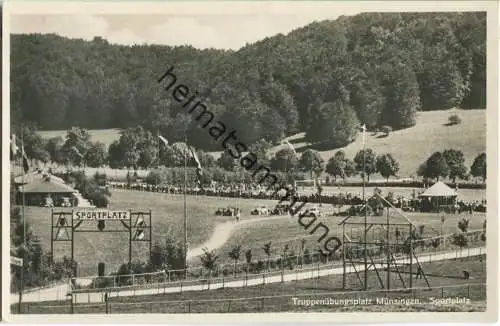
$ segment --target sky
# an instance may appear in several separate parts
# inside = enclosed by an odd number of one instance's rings
[[[55,33],[62,36],[73,38],[91,39],[96,36],[100,36],[112,43],[129,45],[136,44],[142,44],[183,45],[188,44],[198,48],[216,48],[236,50],[248,43],[252,43],[267,37],[281,33],[286,34],[295,29],[309,24],[316,20],[334,19],[339,18],[339,14],[317,12],[313,13],[286,15],[273,15],[269,14],[253,15],[184,15],[104,15],[82,14],[40,15],[35,14],[11,16],[11,33]]]

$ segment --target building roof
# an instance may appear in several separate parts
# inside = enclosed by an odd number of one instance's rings
[[[44,179],[48,176],[50,177],[51,181],[58,182],[64,184],[64,180],[60,178],[50,174],[42,172],[38,172],[34,171],[36,172],[31,172],[26,174],[23,176],[16,176],[14,179],[15,184],[21,185],[22,184],[28,184],[36,181],[40,181]]]
[[[444,183],[440,181],[438,181],[432,186],[426,190],[426,191],[419,195],[421,197],[454,197],[458,195],[456,191],[451,188]]]
[[[37,180],[27,184],[19,187],[19,192],[30,193],[75,193],[78,191],[71,187],[57,181],[47,180]]]

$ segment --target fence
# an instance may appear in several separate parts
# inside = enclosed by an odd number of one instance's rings
[[[109,314],[116,313],[217,313],[307,311],[319,309],[323,311],[363,311],[376,310],[378,305],[382,311],[409,311],[409,307],[414,307],[420,311],[424,310],[414,306],[427,305],[425,311],[431,309],[436,299],[455,298],[455,302],[444,303],[439,306],[442,311],[449,311],[449,305],[460,305],[459,311],[470,311],[471,307],[466,299],[477,301],[486,301],[486,283],[466,283],[466,284],[443,286],[431,288],[414,288],[410,290],[403,289],[356,291],[334,291],[310,293],[276,295],[217,299],[177,300],[164,300],[160,297],[149,297],[147,301],[133,302],[108,301],[104,303],[95,304],[57,305],[26,305],[24,313],[45,313],[49,314],[66,313],[105,313]],[[390,304],[396,300],[400,302]]]
[[[276,274],[285,269],[293,269],[299,271],[303,271],[330,268],[342,265],[340,254],[333,257],[322,256],[318,253],[312,252],[309,256],[299,255],[285,255],[266,257],[257,257],[251,265],[241,262],[235,264],[219,265],[212,271],[201,266],[191,267],[187,269],[172,270],[139,274],[79,277],[72,279],[70,286],[76,290],[81,289],[103,291],[108,288],[129,288],[168,283],[182,283],[189,284],[189,282],[204,281],[208,279],[229,279],[237,274],[241,277],[258,277],[272,273]],[[469,252],[471,248],[457,248],[448,241],[441,242],[438,247],[432,247],[432,240],[440,238],[445,240],[453,238],[452,234],[423,239],[414,249],[416,254],[432,258],[432,254],[442,253],[443,249],[449,248],[454,251]],[[469,238],[470,242],[478,242],[484,230],[471,230],[464,234]],[[383,249],[378,246],[373,246],[368,248],[380,250],[380,254],[385,256]],[[399,258],[406,257],[399,252]],[[257,262],[261,262],[261,266],[257,266]]]
[[[236,288],[273,283],[280,283],[308,279],[312,279],[335,274],[342,274],[342,262],[337,262],[327,265],[322,265],[318,264],[304,268],[292,270],[287,270],[283,269],[276,271],[269,271],[257,274],[250,274],[246,273],[227,277],[210,277],[202,279],[170,281],[160,280],[158,282],[142,283],[136,282],[131,285],[123,286],[111,286],[103,288],[73,288],[72,291],[75,303],[92,302],[104,302],[106,292],[109,298],[116,297],[132,297],[142,295],[154,295],[190,291],[199,291],[224,288]],[[437,261],[447,259],[453,259],[464,258],[486,254],[486,249],[483,247],[465,248],[453,251],[441,252],[429,252],[418,256],[421,263]],[[400,264],[408,264],[409,260],[407,256],[400,256],[396,258]],[[384,258],[374,260],[378,268],[384,268]],[[132,281],[140,278],[132,276]],[[346,272],[352,271],[351,265]],[[358,270],[363,267],[359,265]]]

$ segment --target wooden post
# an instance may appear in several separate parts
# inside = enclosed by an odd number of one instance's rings
[[[343,266],[342,285],[342,289],[345,289],[346,287],[346,255],[345,236],[345,222],[342,226],[343,237],[342,240],[342,248],[343,262]]]

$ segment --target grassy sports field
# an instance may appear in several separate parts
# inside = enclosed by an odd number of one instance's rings
[[[109,313],[138,313],[142,312],[165,313],[181,313],[194,312],[198,313],[280,311],[296,312],[315,311],[333,312],[364,311],[484,311],[486,294],[484,283],[486,282],[486,256],[441,261],[423,264],[423,269],[432,288],[428,290],[417,290],[413,292],[397,291],[385,294],[377,291],[380,287],[375,272],[369,272],[368,283],[370,292],[355,292],[359,287],[355,274],[350,274],[347,279],[347,290],[342,290],[342,275],[332,275],[318,278],[281,283],[276,283],[238,288],[230,288],[214,290],[164,294],[149,296],[114,298],[109,301]],[[372,305],[318,305],[311,307],[294,305],[293,297],[301,299],[322,299],[326,298],[341,299],[353,298],[360,299],[372,298]],[[70,313],[69,305],[62,306],[60,302],[27,303],[25,307],[27,313]],[[397,304],[393,305],[376,304],[376,299],[385,297],[394,299],[413,298],[420,300],[420,304]],[[447,304],[433,304],[430,298],[439,298],[470,297],[471,303]],[[76,305],[74,312],[79,313],[105,313],[105,305]],[[395,273],[391,273],[391,289],[400,288],[400,282]],[[426,287],[425,280],[413,278],[413,286],[417,288]],[[471,277],[467,280],[462,278],[461,270],[469,270]],[[382,270],[381,277],[386,281],[386,274]]]
[[[322,230],[319,229],[311,235],[308,231],[298,224],[297,217],[273,220],[260,221],[235,230],[227,242],[221,248],[217,250],[220,262],[230,263],[231,260],[228,254],[235,245],[241,244],[243,250],[251,249],[255,260],[259,257],[264,260],[266,256],[262,248],[265,243],[272,241],[272,247],[273,256],[279,256],[282,252],[285,244],[289,244],[289,249],[298,254],[302,239],[306,239],[306,248],[315,250],[319,245],[317,240],[322,234]],[[443,234],[459,232],[457,224],[460,219],[465,217],[470,218],[469,226],[469,230],[481,229],[484,221],[486,217],[486,213],[479,213],[475,212],[473,215],[455,214],[445,214],[445,221],[443,225]],[[425,225],[423,235],[425,237],[431,237],[438,236],[441,231],[441,215],[433,214],[411,213],[406,215],[417,225]],[[342,240],[342,229],[338,224],[344,217],[327,216],[319,219],[324,225],[328,226],[329,230],[328,237],[335,236]],[[351,238],[356,234],[361,234],[362,228],[354,228],[345,231]],[[372,236],[378,238],[378,233],[368,233],[368,237]],[[409,233],[403,229],[402,232]],[[316,221],[314,225],[319,224]]]
[[[296,250],[302,238],[307,239],[307,248],[317,246],[317,235],[309,235],[297,222],[296,218],[276,217],[266,221],[259,221],[236,228],[222,247],[217,250],[220,262],[230,262],[227,252],[236,244],[241,244],[243,250],[252,249],[255,259],[265,256],[261,246],[268,241],[273,241],[272,251],[278,255],[285,243],[289,244],[291,250]],[[158,193],[116,190],[112,192],[111,209],[151,210],[153,214],[153,241],[160,241],[168,234],[179,240],[183,240],[183,196]],[[250,215],[250,210],[262,204],[272,208],[276,201],[262,200],[187,196],[188,222],[188,241],[192,249],[210,239],[217,224],[228,221],[233,221],[232,217],[215,216],[214,212],[217,208],[229,206],[240,206],[243,211],[241,221],[260,217]],[[128,238],[126,234],[106,233],[80,233],[75,235],[75,260],[79,262],[79,276],[96,275],[98,261],[106,262],[106,273],[112,272],[128,259]],[[39,236],[44,250],[50,250],[50,209],[38,207],[26,207],[26,215],[34,231],[35,235]],[[424,235],[435,236],[441,227],[440,216],[433,214],[423,214],[411,213],[410,218],[417,224],[425,224]],[[341,217],[322,217],[323,223],[329,227],[331,235],[340,235],[342,230],[336,227]],[[464,215],[446,215],[445,226],[445,234],[457,231],[457,221]],[[70,254],[70,245],[66,242],[56,242],[54,249],[56,259]],[[470,229],[481,229],[486,214],[476,213],[470,217]],[[133,248],[133,259],[147,260],[147,244]],[[332,205],[323,205],[323,211],[333,210]],[[199,259],[194,259],[192,265],[199,265]]]
[[[112,191],[111,204],[110,209],[129,209],[136,211],[151,210],[153,215],[153,241],[160,241],[168,234],[179,240],[183,240],[183,224],[184,208],[182,195],[169,195],[158,193],[131,191]],[[112,233],[77,233],[75,237],[75,259],[79,264],[79,276],[93,275],[97,274],[97,263],[101,261],[106,263],[106,273],[113,271],[128,260],[128,234]],[[188,224],[188,241],[191,249],[198,246],[211,237],[216,224],[233,220],[233,217],[215,216],[216,208],[239,205],[244,211],[242,219],[256,218],[248,213],[258,204],[264,204],[271,206],[275,203],[271,201],[236,200],[231,198],[201,197],[187,196]],[[50,250],[50,243],[51,209],[42,207],[26,207],[25,212],[34,232],[40,239],[44,250]],[[54,249],[56,259],[65,255],[70,257],[70,242],[56,242]],[[133,254],[133,259],[147,260],[146,252],[147,248],[146,243],[139,243]]]

